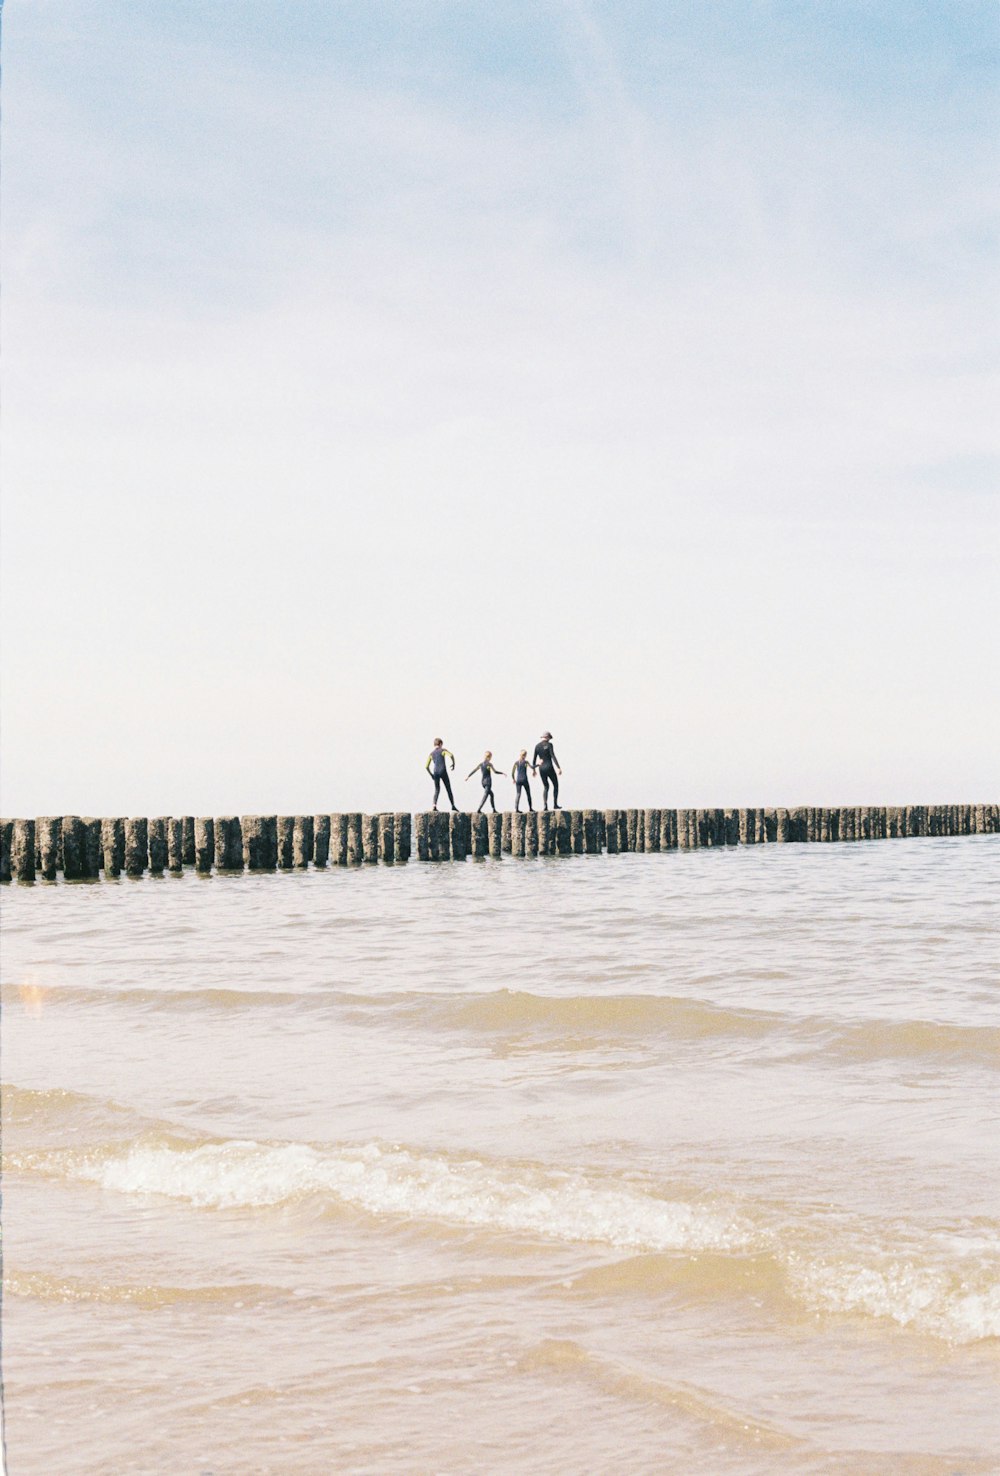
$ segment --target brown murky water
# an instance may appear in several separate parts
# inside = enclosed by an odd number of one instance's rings
[[[4,890],[4,1378],[9,1476],[127,1473],[808,1472],[993,1473],[1000,1444],[1000,1217],[996,1115],[1000,1077],[996,909],[1000,840],[972,838],[611,857],[577,857],[288,875],[19,887]]]

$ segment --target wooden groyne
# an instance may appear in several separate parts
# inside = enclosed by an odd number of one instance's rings
[[[825,843],[1000,833],[1000,805],[955,804],[930,806],[763,809],[595,809],[477,814],[462,812],[387,813],[335,813],[309,816],[133,817],[98,818],[71,816],[0,820],[0,881],[84,880],[193,872],[207,874],[406,863],[413,853],[421,861],[651,852],[745,845]]]

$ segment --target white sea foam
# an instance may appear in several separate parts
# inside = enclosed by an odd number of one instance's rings
[[[246,1140],[184,1149],[139,1144],[120,1156],[80,1164],[73,1172],[114,1191],[166,1195],[200,1207],[226,1209],[270,1206],[311,1195],[325,1196],[376,1215],[404,1216],[568,1242],[594,1242],[631,1250],[730,1249],[745,1244],[747,1232],[734,1218],[697,1206],[530,1165],[454,1158],[373,1144],[321,1151],[302,1143],[271,1146]]]
[[[797,1267],[792,1288],[813,1308],[836,1314],[859,1314],[890,1320],[898,1325],[959,1343],[1000,1337],[1000,1290],[996,1265],[958,1271],[939,1264],[921,1264],[911,1261],[895,1261],[880,1265],[822,1263]]]

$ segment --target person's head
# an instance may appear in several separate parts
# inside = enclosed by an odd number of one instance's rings
[[[492,757],[492,752],[488,750],[485,752],[484,759],[489,761]]]
[[[523,748],[520,752],[519,757],[524,760],[527,756],[527,750]]]
[[[544,732],[541,737],[541,741],[552,741],[552,734],[549,732]]]
[[[443,746],[443,741],[440,737],[436,737],[433,741],[433,746],[436,748]]]

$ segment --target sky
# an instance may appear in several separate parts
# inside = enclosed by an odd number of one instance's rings
[[[105,0],[7,0],[2,37],[2,804],[5,815],[297,812],[426,808],[429,744],[442,735],[463,778],[489,747],[502,767],[551,729],[568,805],[769,805],[986,801],[1000,794],[1000,499],[996,369],[1000,278],[995,229],[998,16],[991,1],[769,0],[490,0],[177,0],[167,7]],[[476,780],[457,786],[461,803],[478,804]]]

